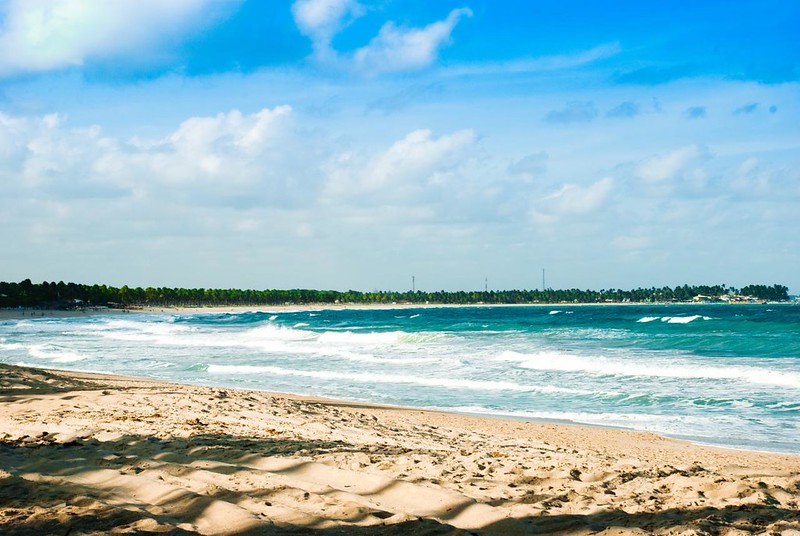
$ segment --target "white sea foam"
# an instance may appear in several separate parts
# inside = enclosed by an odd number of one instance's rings
[[[370,353],[360,353],[352,351],[336,349],[330,347],[326,347],[314,351],[323,356],[339,357],[349,361],[365,363],[386,364],[410,364],[433,363],[442,362],[443,358],[434,356],[414,357],[391,355],[380,356]],[[452,366],[460,364],[460,361],[450,359],[448,365]]]
[[[783,401],[770,404],[766,406],[767,408],[780,411],[796,411],[800,410],[800,402],[792,401]]]
[[[549,315],[556,315],[561,313],[563,311],[559,310],[553,310],[549,312]]]
[[[548,336],[553,336],[564,339],[574,339],[578,340],[593,339],[626,339],[631,337],[630,331],[624,329],[610,328],[557,328],[544,331]]]
[[[712,319],[711,317],[700,315],[694,315],[690,316],[646,316],[637,320],[637,323],[647,323],[660,320],[662,322],[672,324],[687,324],[700,319],[707,321]]]
[[[711,320],[711,318],[706,316],[698,315],[692,315],[694,316],[682,317],[662,317],[660,321],[672,324],[686,324],[690,323],[699,319],[707,320]]]
[[[36,345],[32,345],[27,348],[28,354],[32,357],[40,359],[47,359],[57,363],[65,363],[79,361],[84,359],[84,357],[77,353],[48,344],[38,344]]]
[[[123,321],[115,321],[103,326],[95,326],[93,330],[106,339],[134,342],[142,342],[154,345],[193,348],[250,348],[268,352],[283,352],[289,349],[289,344],[295,341],[313,340],[317,335],[312,332],[282,327],[271,324],[266,324],[243,331],[227,330],[200,330],[194,327],[171,324]]]
[[[375,332],[359,333],[351,331],[329,331],[321,333],[300,329],[310,326],[304,322],[297,323],[291,328],[268,323],[240,331],[228,329],[200,330],[193,327],[173,324],[144,322],[129,320],[116,320],[94,326],[90,330],[107,339],[134,342],[141,342],[162,346],[196,348],[247,348],[266,353],[313,355],[335,357],[367,363],[429,363],[439,361],[436,357],[398,356],[377,356],[370,353],[350,351],[350,348],[388,347],[402,343],[425,343],[441,338],[443,334],[435,333]]]
[[[32,322],[29,320],[17,320],[13,322],[13,327],[18,330],[25,329],[33,328],[37,328],[40,324]]]
[[[704,425],[709,423],[709,419],[705,416],[669,415],[664,415],[648,413],[625,413],[603,412],[596,413],[584,412],[556,411],[517,411],[499,410],[477,406],[459,406],[461,407],[436,408],[451,411],[500,416],[523,419],[569,421],[590,424],[597,424],[610,426],[631,427],[639,428],[645,425],[689,424]]]
[[[94,324],[90,324],[81,327],[83,331],[96,333],[104,337],[115,340],[154,340],[171,337],[176,334],[186,333],[190,333],[197,330],[189,326],[180,325],[173,322],[150,322],[130,320],[112,320],[107,322]]]
[[[207,373],[218,374],[269,374],[279,376],[288,376],[303,377],[327,380],[342,380],[376,384],[409,384],[430,387],[439,387],[451,389],[462,389],[492,391],[506,391],[552,393],[575,393],[575,390],[554,386],[531,386],[505,381],[477,380],[458,378],[441,378],[394,374],[347,372],[316,370],[302,370],[271,366],[241,365],[208,365]]]
[[[391,345],[398,344],[405,333],[401,331],[383,332],[355,333],[351,331],[338,332],[328,331],[319,335],[319,341],[323,343],[366,345]]]
[[[251,338],[263,340],[283,340],[288,341],[307,340],[315,338],[316,334],[310,331],[282,327],[271,324],[267,324],[248,330],[242,335],[247,338]],[[237,335],[233,331],[231,335]]]
[[[800,389],[800,373],[776,371],[744,366],[733,366],[723,367],[698,365],[689,363],[678,365],[672,365],[654,361],[649,363],[640,360],[636,362],[620,359],[611,359],[601,356],[580,356],[563,352],[545,351],[534,353],[522,353],[511,351],[504,351],[494,359],[505,361],[516,362],[520,367],[534,370],[588,373],[602,375],[650,377],[711,380],[732,380],[763,385],[770,385]]]

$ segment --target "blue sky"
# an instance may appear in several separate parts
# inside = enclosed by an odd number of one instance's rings
[[[115,284],[264,288],[407,289],[414,274],[418,288],[429,290],[491,288],[540,287],[543,267],[553,288],[624,288],[692,283],[783,283],[800,293],[800,125],[800,3],[783,1],[695,2],[598,2],[300,0],[293,2],[178,0],[172,1],[0,0],[0,255],[0,280],[66,280]]]

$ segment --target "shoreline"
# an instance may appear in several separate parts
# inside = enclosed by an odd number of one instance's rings
[[[0,530],[7,534],[172,531],[176,534],[315,533],[397,534],[410,533],[448,534],[458,529],[484,534],[589,533],[648,533],[766,531],[788,535],[800,534],[800,458],[796,456],[703,446],[650,433],[578,425],[523,421],[225,388],[176,384],[122,376],[56,371],[0,365],[0,483]]]
[[[800,452],[789,452],[740,447],[705,442],[688,437],[676,437],[661,433],[630,427],[591,423],[556,418],[515,416],[502,413],[459,411],[419,406],[394,405],[342,398],[333,398],[310,394],[242,388],[201,382],[193,383],[182,383],[151,377],[110,373],[93,370],[70,369],[51,367],[39,367],[29,364],[12,364],[0,362],[0,372],[4,366],[61,374],[89,380],[104,380],[124,382],[141,382],[159,385],[195,388],[205,388],[257,393],[271,396],[316,403],[339,405],[343,404],[370,409],[377,409],[452,415],[491,421],[527,423],[582,428],[582,429],[609,430],[626,433],[643,434],[650,434],[664,440],[678,442],[705,448],[747,453],[794,457],[800,459]]]
[[[578,422],[565,419],[522,417],[517,417],[501,414],[472,412],[466,411],[450,411],[442,409],[377,403],[287,392],[261,390],[200,383],[182,383],[154,378],[102,372],[38,367],[0,363],[0,372],[7,368],[61,375],[65,377],[97,383],[107,382],[113,384],[139,384],[167,388],[195,388],[231,391],[244,395],[251,393],[309,403],[336,406],[348,406],[361,409],[430,414],[442,416],[457,416],[489,422],[524,423],[581,429],[585,433],[589,433],[593,430],[605,430],[617,432],[652,436],[666,442],[673,442],[706,449],[738,452],[743,454],[770,455],[800,459],[800,453],[749,449],[704,443],[689,439],[673,437],[655,432],[626,427]]]

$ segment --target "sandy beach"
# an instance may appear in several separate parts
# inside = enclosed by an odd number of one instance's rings
[[[760,533],[800,535],[800,457],[703,447],[650,434],[599,428],[499,420],[408,409],[379,407],[258,392],[158,383],[139,379],[37,370],[0,365],[0,531],[4,534],[122,534],[129,533],[210,534],[734,534]]]

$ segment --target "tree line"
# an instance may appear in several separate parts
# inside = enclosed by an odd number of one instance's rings
[[[119,287],[58,282],[32,283],[30,279],[19,282],[0,282],[0,308],[33,307],[63,309],[90,306],[127,307],[146,306],[246,306],[300,304],[380,304],[401,303],[424,304],[513,304],[562,303],[687,302],[699,295],[713,298],[722,296],[741,295],[760,300],[784,301],[789,299],[788,288],[782,285],[748,285],[739,289],[723,285],[702,285],[652,288],[586,290],[574,289],[459,291],[379,291],[365,292],[352,290],[344,291],[304,289],[272,289],[262,290],[148,287]]]

